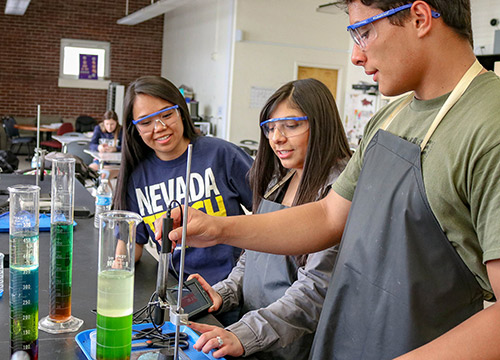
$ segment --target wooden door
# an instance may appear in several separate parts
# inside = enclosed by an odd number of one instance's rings
[[[338,74],[338,70],[334,69],[321,68],[317,67],[313,67],[299,66],[298,69],[298,76],[297,74],[298,79],[314,78],[324,83],[328,88],[331,92],[334,98],[336,98],[337,88]]]

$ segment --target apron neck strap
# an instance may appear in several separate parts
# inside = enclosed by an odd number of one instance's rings
[[[460,98],[477,75],[481,72],[483,68],[477,59],[476,59],[472,66],[468,70],[461,79],[448,98],[438,113],[422,142],[420,146],[422,152],[425,147],[428,141],[439,124],[448,112],[455,104]]]
[[[287,181],[295,174],[296,170],[297,169],[292,169],[279,181],[264,194],[264,199],[268,199],[270,195],[271,195]]]
[[[421,150],[422,151],[437,127],[448,112],[460,98],[466,90],[475,77],[483,70],[482,66],[477,59],[467,71],[453,90],[440,110],[427,132],[420,146]],[[401,103],[382,124],[381,129],[385,130],[402,109],[410,103],[414,96],[414,94],[412,93],[404,99]]]
[[[380,128],[380,129],[385,130],[386,130],[388,126],[392,123],[393,119],[399,114],[399,112],[411,102],[414,96],[414,92],[411,92],[396,108],[382,124]]]

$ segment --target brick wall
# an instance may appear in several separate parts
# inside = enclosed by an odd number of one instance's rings
[[[31,2],[24,16],[5,15],[4,11],[6,0],[0,0],[0,116],[9,114],[19,118],[35,117],[37,103],[42,106],[42,114],[73,120],[79,115],[86,114],[99,119],[106,110],[106,102],[107,90],[99,90],[58,87],[60,48],[60,38],[106,41],[111,43],[111,59],[110,80],[125,85],[139,76],[148,74],[161,75],[163,15],[134,26],[116,24],[117,20],[125,15],[126,0],[39,0]],[[129,0],[129,13],[151,4],[150,0]]]

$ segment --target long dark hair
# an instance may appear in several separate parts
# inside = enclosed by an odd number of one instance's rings
[[[296,195],[293,202],[293,206],[311,202],[317,200],[319,192],[326,183],[333,167],[341,161],[350,159],[351,153],[342,123],[333,96],[327,87],[320,81],[313,79],[304,79],[289,82],[282,86],[270,97],[260,113],[259,123],[268,119],[279,104],[286,101],[288,105],[299,110],[309,117],[310,132],[303,172]],[[249,173],[250,184],[253,191],[253,211],[256,212],[263,196],[273,178],[281,179],[288,171],[281,163],[271,148],[261,128],[261,133],[259,146],[255,161]]]
[[[172,83],[166,79],[159,76],[143,76],[130,83],[126,91],[124,109],[123,131],[122,158],[114,199],[114,209],[127,209],[126,197],[128,186],[128,179],[138,164],[153,152],[151,148],[145,144],[135,126],[132,122],[133,118],[133,107],[137,94],[144,94],[165,100],[175,105],[178,105],[184,128],[183,136],[191,141],[195,139],[197,135],[184,98],[177,87]]]

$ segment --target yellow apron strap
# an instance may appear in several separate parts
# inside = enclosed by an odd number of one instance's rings
[[[420,146],[422,152],[430,138],[441,121],[447,113],[461,97],[475,77],[483,70],[482,66],[477,59],[461,79],[452,92],[436,116],[436,117],[428,130]],[[414,95],[413,93],[406,98],[400,104],[383,123],[380,129],[385,130],[402,109],[410,103]]]
[[[380,129],[384,130],[388,129],[387,128],[391,123],[394,118],[398,115],[400,111],[410,103],[414,96],[413,92],[407,96],[396,108],[382,124],[380,128]]]
[[[428,141],[439,124],[444,117],[447,113],[455,104],[460,98],[466,90],[475,77],[481,72],[483,68],[476,58],[476,60],[474,63],[468,70],[454,89],[438,113],[436,117],[430,127],[420,146],[422,152],[425,147]]]
[[[379,128],[379,129],[384,130],[390,125],[392,121],[403,108],[410,103],[413,98],[414,94],[412,91],[396,108],[391,114],[387,117]],[[369,144],[371,140],[376,133],[376,132],[377,131],[373,132],[371,136],[365,144]]]

